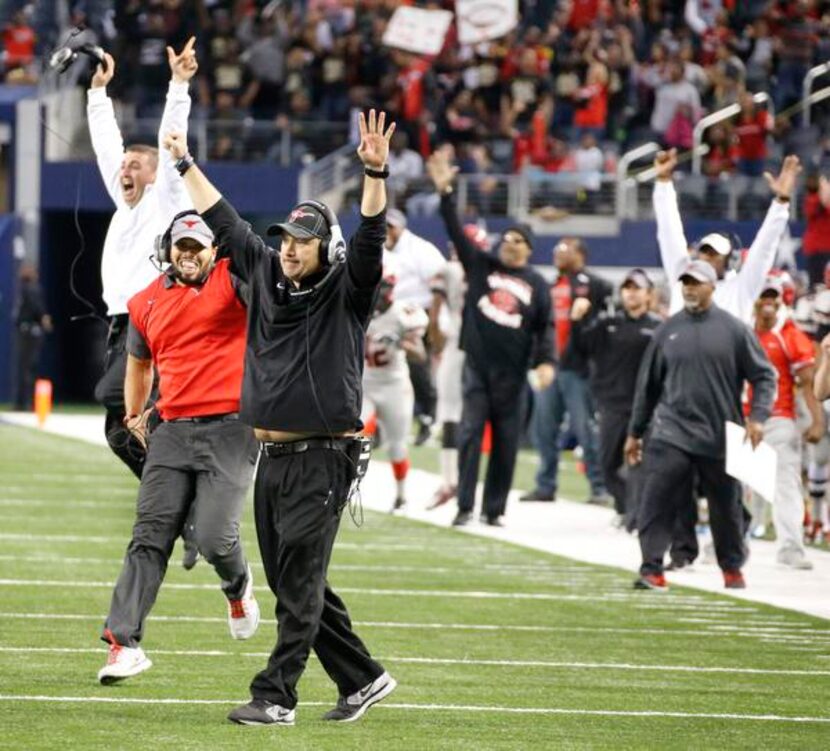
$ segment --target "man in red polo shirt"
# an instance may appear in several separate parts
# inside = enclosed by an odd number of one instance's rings
[[[229,272],[229,259],[215,260],[217,250],[212,232],[196,212],[178,214],[160,243],[169,254],[170,269],[129,300],[128,358],[125,382],[126,427],[148,450],[142,475],[133,534],[114,593],[101,638],[110,644],[108,662],[97,675],[105,686],[140,673],[152,666],[140,646],[145,620],[156,598],[175,542],[192,507],[196,543],[202,555],[215,568],[228,604],[228,620],[232,638],[247,639],[256,632],[260,612],[253,595],[252,576],[240,542],[239,521],[256,459],[257,447],[251,428],[238,420],[246,336],[246,310],[240,299],[240,282]],[[148,437],[144,407],[151,392],[154,364],[158,371],[160,397],[155,405],[162,422]]]
[[[773,518],[778,544],[777,561],[782,565],[796,569],[812,569],[812,564],[805,556],[802,527],[804,515],[804,494],[801,479],[802,436],[796,423],[795,404],[795,387],[800,384],[812,421],[802,438],[810,443],[817,443],[824,434],[824,419],[821,407],[813,393],[815,359],[813,343],[788,316],[781,324],[779,312],[782,306],[783,288],[780,280],[769,276],[755,305],[755,332],[768,358],[777,371],[778,377],[777,393],[771,416],[764,425],[764,440],[777,451],[777,470],[775,499],[765,499],[773,502]]]

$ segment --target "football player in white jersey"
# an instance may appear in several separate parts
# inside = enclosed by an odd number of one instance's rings
[[[364,374],[363,379],[363,402],[361,418],[368,427],[366,432],[371,434],[373,419],[379,424],[381,439],[387,448],[396,482],[396,495],[392,512],[402,510],[406,504],[405,483],[409,468],[407,437],[410,430],[414,404],[414,392],[409,376],[407,357],[426,360],[423,338],[428,322],[427,314],[418,306],[394,300],[395,277],[386,272],[379,288],[377,304],[366,333]]]
[[[457,425],[461,418],[462,400],[461,380],[465,356],[459,345],[463,306],[466,287],[464,269],[451,249],[451,260],[432,280],[433,303],[430,309],[430,340],[441,355],[436,374],[437,402],[436,418],[442,429],[442,444],[440,458],[442,485],[436,492],[429,507],[433,509],[446,503],[456,496],[458,479]],[[486,230],[477,224],[466,224],[463,229],[468,238],[484,252],[489,252],[491,243]]]

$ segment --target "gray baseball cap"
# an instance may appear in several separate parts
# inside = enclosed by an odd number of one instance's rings
[[[682,281],[684,277],[689,277],[702,283],[706,283],[714,285],[717,283],[717,273],[711,264],[701,259],[693,259],[687,262],[687,263],[678,276],[678,278]]]
[[[204,247],[211,247],[214,243],[214,237],[213,233],[201,217],[196,214],[189,214],[179,217],[173,224],[171,230],[171,242],[175,244],[183,239],[191,239],[199,243]]]
[[[401,229],[405,229],[407,226],[407,217],[403,212],[397,209],[392,208],[387,210],[386,215],[386,223],[390,226]]]

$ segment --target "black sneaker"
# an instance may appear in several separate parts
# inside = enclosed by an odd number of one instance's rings
[[[401,512],[405,509],[406,505],[406,499],[402,497],[397,497],[394,502],[393,509],[392,507],[391,513],[395,514]]]
[[[267,700],[254,698],[249,703],[239,706],[228,715],[228,719],[235,723],[245,725],[295,725],[295,710],[282,707]]]
[[[420,446],[427,442],[431,436],[431,423],[418,419],[419,425],[418,430],[414,442],[415,447]]]
[[[552,502],[556,501],[556,495],[553,491],[547,492],[537,488],[520,496],[519,500],[525,502],[529,501]]]
[[[455,517],[452,522],[452,526],[466,526],[472,521],[473,517],[473,513],[470,511],[459,511]]]
[[[378,702],[390,694],[397,686],[397,681],[385,672],[374,681],[368,684],[358,691],[346,697],[340,696],[335,707],[323,716],[324,720],[339,722],[351,722],[360,718],[370,706]]]

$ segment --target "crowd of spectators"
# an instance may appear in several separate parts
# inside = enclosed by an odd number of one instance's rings
[[[358,109],[373,104],[393,112],[411,150],[422,156],[441,143],[451,144],[462,161],[473,167],[482,160],[470,153],[483,144],[493,173],[508,173],[530,168],[547,174],[580,169],[580,146],[590,134],[604,157],[599,169],[610,170],[618,153],[647,139],[689,150],[694,126],[703,114],[739,102],[741,114],[706,133],[710,148],[702,169],[710,177],[739,174],[755,177],[784,150],[822,160],[821,131],[815,128],[806,136],[797,128],[804,77],[810,67],[830,57],[830,2],[826,0],[520,0],[521,25],[504,38],[473,46],[460,45],[452,26],[439,56],[427,58],[384,46],[382,40],[389,18],[400,4],[453,8],[450,0],[92,0],[72,4],[63,26],[86,22],[120,63],[112,94],[134,105],[137,117],[157,116],[167,78],[165,45],[182,46],[190,35],[197,36],[200,65],[196,95],[201,115],[212,119],[211,158],[268,158],[268,152],[236,137],[244,123],[258,122],[273,130],[290,130],[316,156],[348,141],[351,121]],[[39,71],[38,60],[60,41],[60,26],[41,8],[61,5],[41,0],[16,13],[10,1],[3,34],[5,76],[8,81],[34,81]],[[777,116],[752,101],[751,92],[768,91]]]

